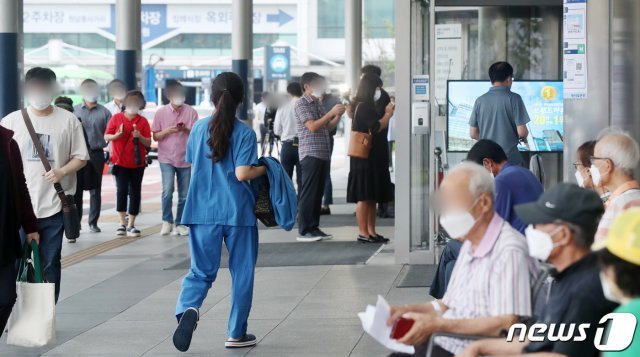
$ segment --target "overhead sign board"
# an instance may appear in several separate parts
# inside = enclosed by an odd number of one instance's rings
[[[291,76],[290,71],[291,67],[290,60],[290,50],[289,46],[266,46],[265,53],[265,63],[267,80],[290,80]]]

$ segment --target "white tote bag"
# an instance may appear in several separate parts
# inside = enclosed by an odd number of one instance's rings
[[[36,246],[34,241],[34,257],[33,262],[35,274],[34,284],[27,281],[26,265],[31,264],[30,258],[23,257],[16,287],[17,298],[8,322],[7,344],[25,347],[41,347],[55,342],[55,284],[42,282],[42,272]],[[30,251],[29,246],[25,245],[26,249]]]

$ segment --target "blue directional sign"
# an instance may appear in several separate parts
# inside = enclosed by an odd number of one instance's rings
[[[288,80],[291,78],[290,69],[291,71],[290,58],[290,50],[289,46],[266,46],[265,51],[266,79],[269,80],[282,80],[280,79]]]
[[[143,4],[141,8],[141,43],[144,45],[151,41],[155,40],[174,30],[174,29],[167,26],[167,4]],[[111,27],[103,29],[115,35],[115,23],[116,19],[115,12],[115,4],[110,5],[111,11]]]
[[[294,19],[294,17],[292,16],[280,9],[278,9],[278,12],[273,14],[267,14],[267,22],[279,23],[278,24],[280,27]]]

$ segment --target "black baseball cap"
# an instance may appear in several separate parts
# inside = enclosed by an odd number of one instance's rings
[[[602,200],[595,191],[584,189],[574,184],[568,183],[561,183],[546,191],[534,202],[515,206],[515,211],[519,218],[527,224],[545,224],[552,223],[559,220],[584,227],[596,227],[604,211],[604,206]]]

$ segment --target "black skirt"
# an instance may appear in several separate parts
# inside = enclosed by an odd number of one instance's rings
[[[384,165],[384,160],[381,160],[374,155],[370,155],[369,159],[350,158],[350,170],[348,179],[347,194],[347,202],[354,203],[361,201],[373,201],[383,203],[393,200],[393,195],[391,182],[388,167]]]

